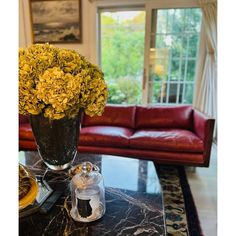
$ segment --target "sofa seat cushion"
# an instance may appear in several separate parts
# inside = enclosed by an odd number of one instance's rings
[[[91,126],[87,127],[83,127],[80,132],[80,133],[79,145],[87,145],[98,146],[117,147],[128,147],[129,145],[129,137],[133,134],[133,130],[128,128],[123,127],[103,126]]]
[[[180,152],[195,152],[202,153],[204,150],[203,141],[191,131],[182,129],[142,129],[136,131],[130,138],[130,145],[132,148],[143,149],[171,151]]]
[[[28,123],[24,123],[20,125],[19,128],[19,138],[22,140],[34,140],[34,137],[32,132],[31,125]]]

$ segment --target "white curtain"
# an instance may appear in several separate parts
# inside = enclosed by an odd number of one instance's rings
[[[203,61],[202,65],[201,62],[198,67],[198,73],[197,77],[196,82],[193,105],[199,110],[216,119],[217,119],[217,2],[214,0],[199,0],[199,3],[202,10],[203,16],[203,39],[205,42],[204,55],[202,55]],[[215,125],[214,137],[216,140],[216,123]]]

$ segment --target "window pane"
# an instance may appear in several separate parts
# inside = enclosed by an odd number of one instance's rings
[[[181,44],[182,48],[182,55],[181,53],[182,57],[182,58],[186,58],[186,57],[188,53],[189,48],[188,45],[189,41],[188,43],[188,35],[183,35],[182,38],[182,46]]]
[[[181,71],[180,80],[183,81],[185,80],[185,72],[187,65],[185,60],[182,60],[181,69]]]
[[[168,72],[167,73],[168,66],[169,54],[169,50],[165,48],[163,49],[159,48],[161,49],[155,49],[150,51],[150,64],[149,66],[150,76],[149,80],[154,81],[156,81],[167,80],[167,76]]]
[[[201,10],[198,8],[188,8],[184,9],[163,9],[153,10],[152,14],[151,39],[150,47],[152,50],[152,59],[150,55],[150,61],[149,80],[165,82],[165,95],[161,100],[153,99],[149,93],[149,101],[155,101],[161,103],[179,103],[192,102],[192,96],[194,85],[188,83],[194,81],[196,70],[197,53],[198,49],[201,20]],[[160,60],[157,55],[159,50],[166,51],[166,55],[165,59]],[[158,77],[155,73],[155,68],[159,68],[160,72],[163,66],[163,75]],[[154,88],[152,88],[152,94],[155,94]],[[185,90],[185,96],[183,94]]]
[[[169,97],[168,95],[169,99],[169,103],[176,103],[177,99],[176,101],[177,97],[177,90],[178,84],[176,83],[172,83],[174,84],[170,84],[169,91]]]
[[[188,57],[193,57],[193,58],[197,56],[198,42],[198,38],[199,38],[198,34],[191,34],[189,37],[189,44]]]
[[[179,72],[180,61],[178,60],[172,60],[171,71],[171,78],[169,79],[174,80],[179,80],[180,73]]]
[[[188,60],[187,68],[187,72],[186,79],[188,81],[194,81],[195,71],[195,60]]]
[[[100,12],[100,23],[101,29],[100,33],[101,37],[101,65],[108,87],[109,92],[108,103],[125,104],[141,104],[142,90],[143,64],[144,58],[144,45],[145,23],[145,11],[117,11],[107,12]]]
[[[194,8],[192,9],[186,9],[186,22],[185,20],[186,24],[185,31],[190,32],[198,32],[200,31],[201,19],[201,11],[198,10],[200,9]]]
[[[182,82],[180,85],[179,83],[179,90],[178,103],[181,104],[183,103],[183,88],[184,86]]]
[[[163,98],[165,103],[166,95],[166,83],[163,81],[159,81],[161,82],[150,83],[149,85],[149,89],[150,93],[149,94],[149,98],[151,99],[151,103],[161,103],[162,99],[163,101]]]
[[[193,98],[193,84],[186,84],[185,87],[185,91],[183,103],[186,104],[192,104]]]
[[[184,52],[183,42],[184,38],[183,39],[182,35],[178,34],[177,35],[173,35],[169,36],[171,43],[171,53],[173,58],[179,58],[183,56]]]
[[[163,34],[167,33],[168,23],[168,12],[166,11],[161,11],[159,14],[158,12],[159,16],[159,20],[158,18],[159,24],[161,26],[156,27],[155,31],[158,33]],[[156,18],[157,16],[157,11],[155,11],[156,13],[152,16]],[[156,24],[155,26],[157,26]]]
[[[184,31],[185,21],[185,11],[187,10],[183,9],[176,9],[172,10],[166,10],[173,13],[168,17],[172,18],[172,25],[171,29],[172,28],[171,32],[176,34],[180,34]]]

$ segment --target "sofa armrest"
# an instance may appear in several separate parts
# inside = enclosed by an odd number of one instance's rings
[[[196,110],[197,109],[193,109],[193,125],[194,131],[198,136],[198,137],[202,139],[204,144],[204,166],[208,167],[209,165],[211,149],[212,143],[214,126],[215,122],[215,119],[210,118],[201,112]]]

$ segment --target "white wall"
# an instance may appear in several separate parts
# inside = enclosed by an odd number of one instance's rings
[[[76,43],[70,44],[55,44],[56,46],[66,48],[75,49],[79,51],[79,53],[86,57],[90,60],[91,58],[91,49],[90,45],[91,39],[90,34],[90,30],[89,28],[91,24],[90,21],[90,14],[89,10],[91,6],[91,3],[87,0],[82,0],[82,11],[81,9],[82,15],[82,43],[74,44]],[[21,47],[25,47],[29,46],[33,43],[32,39],[32,35],[31,26],[29,0],[19,0],[19,46]]]

